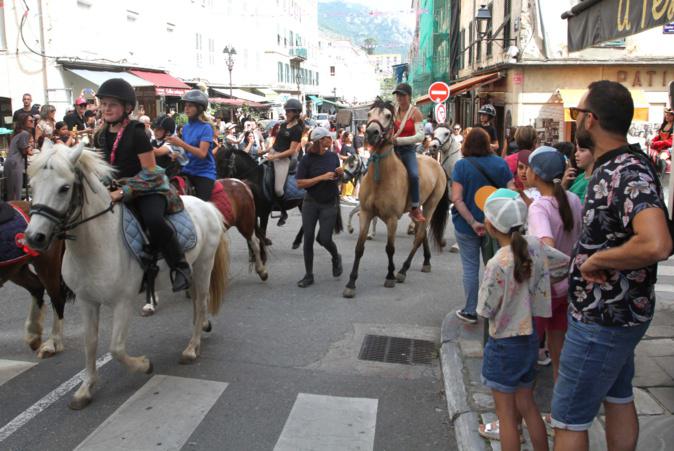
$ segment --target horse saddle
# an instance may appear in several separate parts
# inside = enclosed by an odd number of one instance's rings
[[[210,200],[222,214],[227,227],[231,226],[234,222],[234,214],[231,201],[223,185],[220,180],[216,180],[213,187]],[[187,195],[196,196],[196,191],[187,178],[177,175],[170,179],[171,184],[176,188],[177,192],[181,195]]]
[[[134,211],[126,205],[122,204],[122,212],[123,234],[126,246],[143,267],[147,262],[157,259],[157,255],[150,250],[150,243],[146,233],[143,228],[139,219]],[[196,229],[190,216],[186,210],[166,216],[169,222],[176,232],[176,236],[181,247],[185,253],[195,247],[197,243],[197,238]]]
[[[292,200],[303,199],[305,194],[305,190],[298,188],[295,174],[297,166],[296,159],[291,159],[291,168],[293,168],[293,161],[295,162],[294,171],[289,171],[284,188],[284,195],[283,200],[288,201]],[[265,198],[270,202],[275,202],[276,198],[274,189],[275,175],[272,162],[266,162],[262,164],[263,168],[263,180],[262,187]]]
[[[29,219],[25,213],[19,209],[7,203],[2,202],[0,205],[0,267],[15,264],[30,257],[17,242],[17,234],[22,234],[26,229],[28,225]]]

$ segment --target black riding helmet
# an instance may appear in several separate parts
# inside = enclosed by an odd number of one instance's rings
[[[115,98],[132,107],[135,108],[136,104],[136,95],[133,87],[125,80],[121,78],[114,78],[106,81],[101,85],[96,95],[99,99],[105,97]]]
[[[288,100],[287,100],[285,104],[284,105],[284,110],[287,111],[294,111],[297,113],[301,113],[302,111],[302,104],[298,99],[292,98]]]
[[[161,129],[167,132],[167,134],[172,135],[175,133],[176,128],[176,124],[173,118],[169,116],[164,114],[156,118],[152,125],[152,129]]]

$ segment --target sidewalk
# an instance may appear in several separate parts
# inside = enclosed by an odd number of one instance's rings
[[[635,401],[641,427],[637,450],[670,450],[674,439],[674,258],[659,265],[655,316],[644,338],[636,350]],[[480,374],[482,359],[482,324],[474,326],[466,325],[457,319],[453,311],[448,313],[443,323],[441,335],[442,340],[441,359],[449,416],[454,423],[458,450],[500,450],[500,443],[496,441],[489,442],[478,435],[478,424],[496,420],[493,399],[489,390],[480,383]],[[539,367],[535,396],[540,410],[544,413],[550,412],[553,385],[551,366]],[[601,411],[590,430],[590,450],[606,450],[603,411]],[[528,450],[533,449],[528,439],[521,449]]]

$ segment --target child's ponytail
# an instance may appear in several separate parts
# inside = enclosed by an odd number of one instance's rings
[[[574,222],[572,211],[570,206],[566,192],[562,185],[560,179],[553,179],[554,196],[557,201],[559,212],[563,223],[563,227],[564,231],[569,231],[573,230]]]
[[[524,238],[520,227],[516,227],[510,231],[511,241],[511,247],[514,258],[514,277],[517,282],[521,283],[527,280],[531,277],[532,267],[532,260],[528,251],[528,244],[525,238]]]

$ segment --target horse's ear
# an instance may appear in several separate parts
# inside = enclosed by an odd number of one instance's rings
[[[50,139],[46,138],[45,137],[41,150],[43,152],[51,150],[54,146],[54,144]]]
[[[68,156],[69,160],[73,166],[76,166],[78,161],[82,154],[84,149],[84,143],[80,142],[77,146],[71,149]]]

